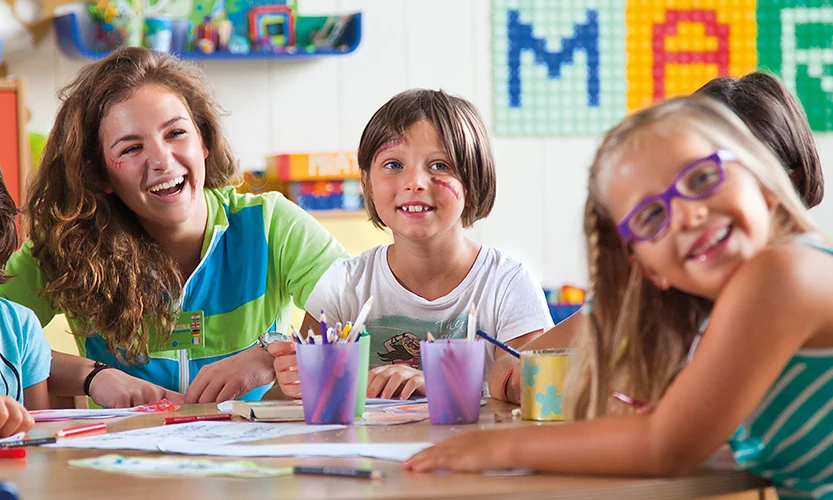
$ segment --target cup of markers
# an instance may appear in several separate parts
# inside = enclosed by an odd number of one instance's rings
[[[446,425],[451,424],[468,424],[477,422],[479,418],[485,359],[485,343],[463,339],[440,339],[433,341],[420,341],[420,354],[425,380],[425,387],[430,420],[432,424]]]
[[[305,421],[309,424],[352,424],[356,407],[357,373],[359,357],[359,342],[334,342],[311,344],[300,344],[296,346],[298,369]]]

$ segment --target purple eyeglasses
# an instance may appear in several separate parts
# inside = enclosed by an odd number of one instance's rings
[[[723,149],[719,149],[714,153],[704,158],[697,160],[683,168],[674,179],[668,189],[661,193],[644,199],[617,225],[617,230],[622,238],[629,242],[639,242],[652,240],[658,237],[668,226],[670,222],[670,203],[673,198],[677,197],[687,200],[700,200],[711,196],[725,180],[725,170],[722,162],[734,160],[735,156],[733,152]]]

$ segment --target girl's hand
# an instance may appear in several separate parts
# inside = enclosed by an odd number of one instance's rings
[[[276,379],[283,395],[288,398],[293,398],[297,399],[301,397],[296,354],[295,342],[273,342],[268,345],[268,352],[274,356],[273,367],[276,374]]]
[[[376,367],[370,370],[368,374],[367,397],[389,399],[398,396],[400,400],[405,400],[415,394],[425,396],[425,389],[423,372],[403,364],[395,364]]]
[[[273,366],[273,357],[258,344],[239,353],[202,367],[185,393],[185,404],[219,402],[235,399],[253,389],[269,383],[275,381],[275,372]]]
[[[94,402],[104,407],[113,408],[126,408],[166,399],[177,404],[184,403],[184,397],[181,393],[169,390],[144,380],[132,376],[116,368],[101,370],[93,379],[90,385],[90,395]]]
[[[20,432],[24,432],[30,430],[34,425],[34,420],[22,404],[21,404],[14,399],[8,396],[0,396],[0,437],[4,438]]]
[[[504,431],[477,431],[466,432],[445,440],[434,446],[420,452],[403,462],[403,468],[417,472],[429,472],[433,470],[449,470],[455,472],[478,472],[486,470],[494,470],[509,469],[516,466],[512,462],[509,451],[512,441],[511,436],[504,436]]]

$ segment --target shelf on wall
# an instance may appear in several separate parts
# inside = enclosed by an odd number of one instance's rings
[[[225,51],[220,51],[209,54],[197,51],[171,52],[176,56],[185,59],[212,60],[304,59],[346,54],[354,51],[358,46],[361,39],[361,13],[355,13],[345,28],[338,47],[323,47],[312,49],[296,48],[292,47],[280,52],[264,51],[252,51],[246,54],[235,54]],[[57,42],[62,52],[70,58],[83,59],[99,59],[109,55],[109,51],[95,50],[94,45],[95,23],[90,15],[84,12],[78,13],[73,12],[54,18]],[[322,25],[327,18],[326,16],[302,16],[296,19],[296,31],[309,30],[311,26]]]

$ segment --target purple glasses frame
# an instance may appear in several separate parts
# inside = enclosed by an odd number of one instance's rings
[[[667,228],[670,222],[670,203],[672,199],[677,197],[687,200],[700,200],[711,196],[725,180],[725,169],[722,162],[736,159],[735,154],[725,149],[719,149],[715,153],[695,161],[684,167],[675,177],[668,188],[663,192],[644,199],[629,213],[625,216],[617,226],[617,230],[621,237],[629,242],[640,242],[653,240]],[[705,162],[713,162],[718,168],[720,178],[711,189],[698,196],[689,196],[680,192],[677,187],[677,183],[690,171]],[[665,206],[668,216],[659,229],[648,237],[640,237],[634,234],[629,225],[632,219],[642,208],[658,200]]]

